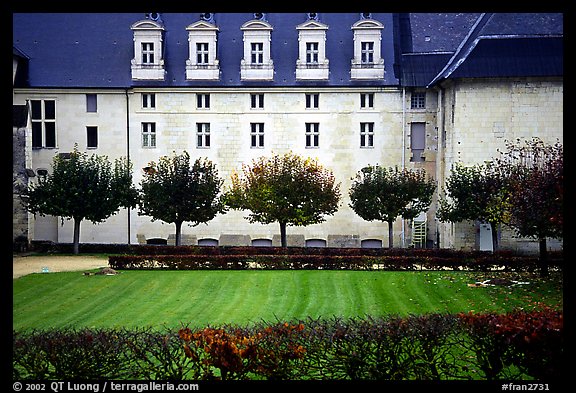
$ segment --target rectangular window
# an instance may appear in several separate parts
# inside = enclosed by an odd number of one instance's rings
[[[31,100],[31,111],[32,133],[32,148],[56,148],[56,135],[55,112],[55,100]]]
[[[251,147],[254,148],[263,148],[264,146],[264,123],[250,123],[251,127]]]
[[[142,43],[142,64],[154,64],[154,43]]]
[[[156,148],[156,123],[142,122],[142,147],[147,148]]]
[[[318,64],[319,54],[319,44],[316,42],[307,42],[306,45],[306,63],[309,64]]]
[[[264,107],[264,94],[251,94],[251,100],[250,107],[253,109],[263,109]]]
[[[142,108],[147,109],[153,109],[156,107],[155,98],[155,94],[153,93],[142,93]]]
[[[92,113],[96,113],[97,111],[97,94],[86,94],[86,111]]]
[[[361,42],[361,63],[369,65],[374,63],[374,42],[370,41],[371,42]]]
[[[209,109],[210,107],[210,94],[203,94],[197,93],[196,96],[197,105],[197,109]]]
[[[87,148],[97,148],[98,146],[98,127],[94,126],[88,126],[86,127],[87,133]]]
[[[200,148],[209,148],[210,146],[210,123],[196,123],[197,133],[197,147]]]
[[[251,43],[251,63],[254,64],[263,64],[264,62],[264,54],[263,43]]]
[[[319,107],[319,93],[312,93],[310,94],[306,93],[305,96],[305,101],[306,109],[318,109]]]
[[[360,96],[360,107],[363,109],[369,109],[367,108],[373,109],[374,107],[374,93],[361,93]]]
[[[426,93],[424,92],[412,92],[411,95],[411,109],[425,109],[425,101]]]
[[[196,43],[196,50],[197,64],[200,65],[207,65],[209,62],[209,58],[208,43]]]
[[[411,123],[411,133],[410,137],[411,145],[411,150],[412,154],[411,161],[414,162],[421,162],[426,160],[422,155],[425,149],[425,123],[421,122]]]
[[[370,148],[374,146],[374,122],[361,122],[360,125],[360,147],[365,148]]]
[[[306,148],[318,148],[319,146],[319,123],[305,123]]]

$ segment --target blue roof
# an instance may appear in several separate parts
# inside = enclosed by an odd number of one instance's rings
[[[370,16],[384,25],[382,32],[382,52],[385,62],[385,80],[367,81],[354,81],[350,79],[350,66],[353,55],[353,36],[352,25],[360,19],[360,13],[320,13],[318,20],[329,26],[326,35],[326,54],[330,62],[329,81],[296,81],[295,70],[298,53],[298,32],[295,27],[307,20],[307,13],[266,13],[266,19],[273,27],[271,38],[271,56],[274,63],[274,80],[270,82],[246,82],[240,80],[240,63],[243,56],[243,33],[239,28],[246,22],[255,18],[253,13],[214,13],[214,23],[218,28],[217,56],[220,61],[221,81],[187,81],[185,77],[185,65],[188,58],[188,33],[185,27],[200,20],[200,13],[166,13],[160,15],[165,29],[164,40],[164,53],[166,76],[165,81],[132,81],[130,64],[133,57],[133,33],[130,28],[133,23],[144,19],[144,13],[119,13],[115,14],[97,13],[33,13],[13,15],[13,43],[30,56],[29,73],[29,86],[42,87],[98,87],[123,88],[135,86],[300,86],[308,84],[318,86],[398,85],[399,81],[393,66],[397,61],[394,57],[393,14],[375,13]]]
[[[265,13],[265,20],[272,25],[271,42],[271,56],[274,63],[274,80],[269,82],[240,80],[240,64],[243,57],[243,33],[240,28],[246,22],[255,18],[253,13],[213,13],[213,23],[218,27],[217,56],[220,62],[221,76],[220,81],[188,81],[185,77],[185,64],[189,56],[187,26],[200,20],[201,13],[162,13],[161,18],[165,30],[163,39],[166,76],[164,81],[133,81],[131,77],[131,61],[134,56],[132,24],[145,18],[145,13],[15,13],[13,17],[13,43],[15,55],[26,58],[28,77],[16,78],[16,86],[80,88],[127,88],[137,86],[167,87],[204,86],[238,87],[342,86],[429,86],[451,77],[535,76],[561,76],[563,72],[563,13],[416,13],[406,14],[372,13],[371,18],[382,23],[382,54],[385,64],[384,80],[350,80],[350,67],[353,56],[353,36],[352,25],[361,19],[361,13],[318,13],[318,21],[328,26],[326,33],[326,55],[330,63],[329,79],[325,81],[296,81],[295,71],[298,54],[298,26],[307,20],[307,13]]]

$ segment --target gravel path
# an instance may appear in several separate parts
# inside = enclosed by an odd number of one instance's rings
[[[51,255],[43,256],[31,256],[13,255],[13,279],[15,279],[31,273],[42,273],[44,268],[48,268],[48,272],[77,271],[90,270],[108,266],[108,261],[106,257],[100,256],[82,256],[84,255],[72,256]]]

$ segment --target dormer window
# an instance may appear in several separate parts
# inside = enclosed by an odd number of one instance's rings
[[[165,75],[164,64],[162,49],[162,36],[164,29],[158,21],[147,19],[135,23],[131,27],[134,33],[134,57],[131,62],[132,80],[164,80]]]
[[[324,80],[328,79],[329,73],[329,62],[326,56],[325,50],[326,46],[326,32],[328,26],[317,21],[315,17],[296,27],[299,33],[299,57],[296,63],[296,79],[303,80]]]
[[[187,26],[189,46],[189,57],[186,61],[186,80],[219,80],[220,76],[219,61],[216,57],[217,53],[217,48],[216,48],[218,27],[211,23],[212,19],[207,19],[203,16],[202,20]]]
[[[273,29],[271,25],[262,19],[254,19],[242,25],[241,29],[244,33],[244,57],[241,61],[241,80],[273,80],[274,72],[273,60],[271,58],[271,33]]]
[[[362,19],[354,24],[352,28],[354,35],[354,57],[351,62],[351,79],[384,79],[384,60],[381,53],[381,31],[384,27],[381,23],[375,20],[367,18],[368,19]]]

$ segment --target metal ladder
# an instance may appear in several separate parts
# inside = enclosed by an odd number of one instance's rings
[[[412,232],[411,247],[418,248],[424,248],[426,245],[426,217],[424,214],[424,221],[415,219],[412,222]]]

